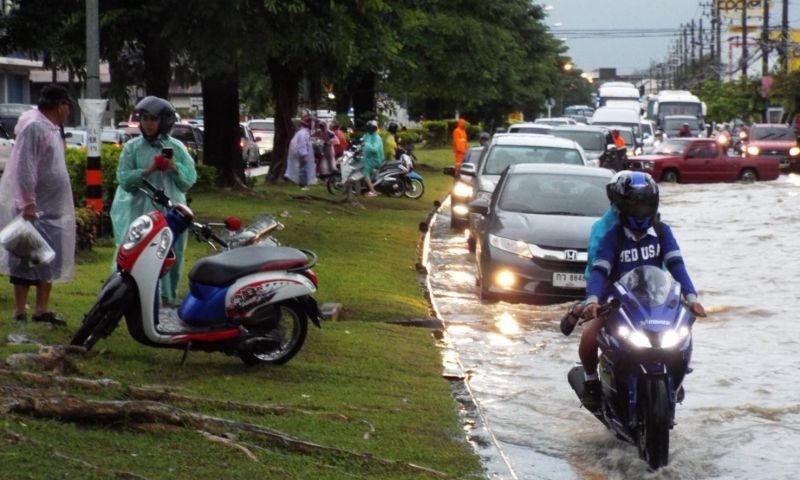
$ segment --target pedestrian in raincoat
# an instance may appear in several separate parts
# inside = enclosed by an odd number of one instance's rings
[[[339,158],[344,152],[348,147],[348,143],[346,138],[343,132],[340,128],[338,121],[334,120],[331,124],[331,128],[332,132],[337,136],[338,144],[334,144],[334,154],[335,158]]]
[[[464,125],[465,123],[464,119],[460,118],[457,123],[457,126],[454,130],[452,135],[453,139],[453,151],[455,155],[455,166],[456,174],[458,174],[463,157],[466,152],[468,147],[467,142],[467,133]]]
[[[14,286],[15,304],[14,318],[18,321],[27,321],[26,310],[27,296],[31,286],[36,286],[36,299],[32,320],[61,324],[65,323],[49,310],[49,297],[53,282],[73,279],[76,228],[74,206],[71,186],[64,155],[65,147],[61,134],[61,128],[69,114],[72,101],[66,89],[56,85],[49,85],[42,88],[37,109],[28,111],[21,115],[15,127],[16,141],[0,184],[0,229],[19,215],[30,221],[57,254],[49,264],[32,265],[27,259],[20,258],[0,247],[0,273],[9,274],[11,282]]]
[[[320,178],[325,178],[333,174],[335,170],[335,158],[334,147],[339,144],[339,140],[335,133],[328,129],[327,124],[321,120],[317,125],[316,135],[322,143],[322,156],[319,164],[317,173]]]
[[[372,181],[372,175],[373,171],[381,166],[384,160],[383,141],[377,133],[378,124],[376,120],[369,120],[366,126],[367,133],[363,137],[363,171],[365,180],[369,189],[366,195],[372,198],[378,194],[374,189]]]
[[[390,122],[387,127],[387,131],[383,138],[384,157],[384,161],[392,161],[396,159],[397,155],[397,143],[395,135],[396,135],[398,127],[395,122]]]
[[[115,245],[119,248],[130,224],[136,218],[157,208],[167,212],[161,207],[156,207],[149,197],[137,187],[142,187],[142,180],[146,179],[156,187],[164,190],[166,195],[175,203],[186,204],[186,193],[197,180],[197,175],[194,162],[182,142],[169,135],[176,119],[174,107],[167,101],[158,97],[148,96],[135,105],[135,111],[139,116],[142,135],[126,142],[120,155],[117,171],[118,185],[110,211],[114,233]],[[176,257],[176,262],[160,282],[160,295],[165,306],[173,306],[176,300],[178,283],[182,273],[187,236],[186,231],[175,240],[173,247]],[[166,159],[166,169],[160,170],[164,165],[157,157],[161,156],[163,149],[172,147],[173,159]]]
[[[310,116],[304,115],[301,120],[299,128],[295,133],[290,143],[288,151],[286,170],[284,177],[288,180],[296,184],[300,185],[302,189],[307,189],[307,185],[312,185],[316,183],[316,168],[310,130],[312,122]]]

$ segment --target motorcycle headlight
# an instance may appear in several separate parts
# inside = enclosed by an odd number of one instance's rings
[[[660,340],[660,344],[661,348],[672,348],[676,346],[683,340],[688,336],[690,331],[688,327],[684,326],[677,330],[668,330],[664,332],[661,336]]]
[[[796,146],[793,146],[789,151],[790,156],[796,156],[800,155],[800,147]]]
[[[532,258],[532,254],[527,243],[519,240],[513,240],[489,234],[489,243],[496,248],[525,258]]]
[[[643,333],[639,331],[632,331],[625,325],[618,327],[617,331],[617,335],[625,339],[633,345],[637,347],[644,348],[651,348],[652,345],[648,337]]]
[[[134,220],[129,227],[121,247],[125,250],[131,250],[134,248],[149,234],[153,227],[153,223],[149,216],[143,215]]]
[[[463,182],[460,181],[455,184],[453,192],[454,196],[462,198],[468,198],[472,196],[473,192],[473,187]]]
[[[760,151],[759,147],[754,145],[750,145],[752,146],[748,146],[746,152],[750,155],[755,156],[759,155]]]

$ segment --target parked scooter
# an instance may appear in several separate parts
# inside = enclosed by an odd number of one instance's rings
[[[140,343],[154,347],[183,349],[186,355],[191,349],[239,356],[247,364],[281,364],[287,362],[302,348],[307,332],[308,318],[320,328],[320,310],[312,295],[318,288],[317,278],[312,269],[318,257],[309,250],[275,246],[249,246],[226,251],[199,260],[189,272],[189,292],[179,308],[177,317],[163,318],[159,315],[159,281],[174,263],[173,241],[187,229],[199,239],[213,245],[212,241],[227,249],[229,245],[215,234],[210,224],[195,223],[193,214],[187,206],[173,203],[163,192],[145,180],[143,190],[157,204],[167,208],[166,216],[157,210],[139,217],[130,225],[117,254],[117,269],[106,281],[71,343],[91,349],[97,341],[110,335],[124,315],[130,335]]]
[[[405,196],[415,199],[420,198],[424,193],[424,180],[419,174],[413,171],[413,162],[411,156],[403,152],[397,160],[386,162],[374,173],[372,181],[374,189],[388,196],[397,197]],[[360,194],[366,192],[368,188],[364,179],[361,145],[352,145],[340,158],[338,162],[338,171],[329,177],[326,185],[329,192],[334,195],[344,196],[350,194]]]
[[[689,367],[692,350],[692,338],[691,329],[696,317],[681,300],[679,284],[661,269],[653,266],[641,266],[629,272],[613,285],[609,302],[602,307],[600,315],[605,317],[605,322],[597,336],[600,352],[598,372],[602,386],[602,400],[600,409],[591,413],[619,438],[638,446],[640,456],[653,470],[667,465],[669,457],[669,432],[674,425],[676,402],[682,401],[682,383],[686,374],[692,371]],[[568,381],[580,399],[584,395],[584,368],[579,364],[568,373]]]

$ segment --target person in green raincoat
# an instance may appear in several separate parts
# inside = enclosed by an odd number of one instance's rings
[[[156,187],[164,190],[166,195],[175,203],[186,204],[186,193],[196,181],[197,175],[194,162],[182,143],[169,135],[176,118],[175,109],[167,100],[148,95],[137,104],[134,111],[139,115],[141,135],[127,142],[124,146],[120,156],[117,172],[118,187],[110,211],[113,226],[115,243],[117,247],[121,244],[130,223],[138,217],[157,208],[148,196],[137,188],[143,185],[142,180],[146,179]],[[182,273],[187,236],[186,231],[174,241],[173,249],[176,255],[176,262],[160,282],[160,294],[164,305],[174,305],[177,295],[177,286]],[[166,169],[160,170],[156,157],[162,154],[162,149],[172,147],[173,159],[166,159]],[[157,207],[165,212],[164,207]]]
[[[363,168],[364,178],[367,184],[369,190],[365,196],[373,197],[377,195],[372,182],[372,172],[377,169],[383,164],[384,160],[383,141],[377,133],[378,126],[376,120],[369,120],[366,125],[366,133],[363,137]]]

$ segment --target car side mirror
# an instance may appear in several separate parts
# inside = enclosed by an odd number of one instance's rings
[[[442,171],[443,173],[444,174],[450,176],[455,177],[455,167],[453,166],[446,166],[448,167],[444,167]]]
[[[488,215],[489,211],[489,204],[487,200],[483,198],[478,198],[469,203],[468,208],[470,212],[478,214],[484,216]]]
[[[470,163],[465,163],[467,164],[462,164],[460,168],[460,175],[470,176],[471,177],[475,177],[476,175],[476,168],[474,164]]]

